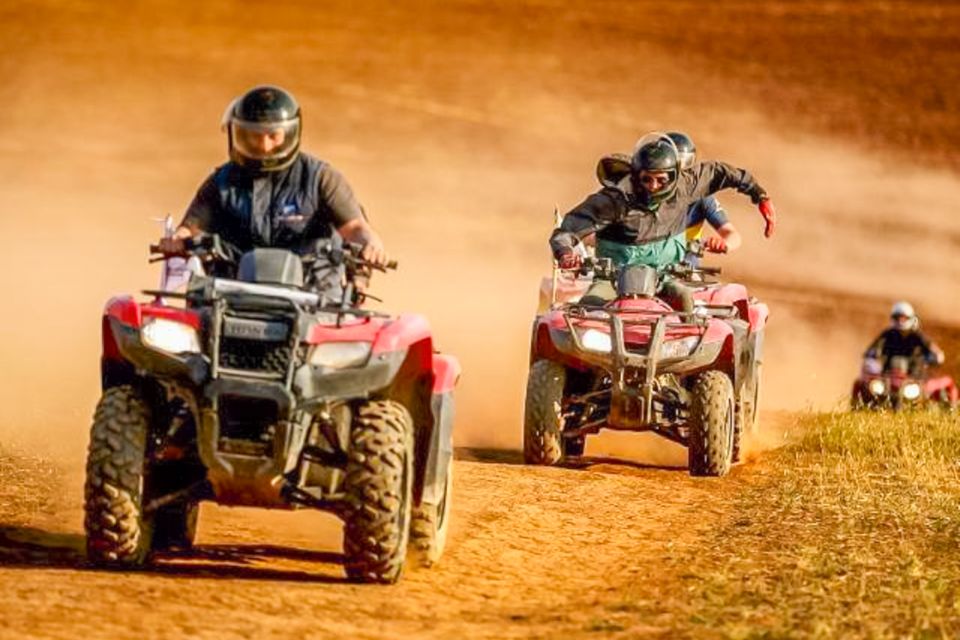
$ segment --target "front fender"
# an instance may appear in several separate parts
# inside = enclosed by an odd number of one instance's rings
[[[407,350],[416,343],[426,342],[428,347],[427,352],[432,354],[432,335],[430,325],[424,316],[413,314],[402,314],[395,320],[385,325],[375,338],[372,350],[373,355]],[[429,359],[419,363],[425,368],[430,367]]]
[[[748,318],[752,332],[759,332],[765,329],[770,314],[768,306],[764,303],[756,303],[749,306],[748,314]]]
[[[452,356],[441,354],[432,354],[432,361],[433,379],[432,394],[439,394],[452,392],[460,377],[462,370],[458,360]]]

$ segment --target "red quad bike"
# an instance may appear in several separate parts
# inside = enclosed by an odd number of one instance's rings
[[[854,382],[851,400],[854,409],[887,409],[896,410],[935,406],[950,411],[956,409],[960,393],[953,379],[948,376],[930,376],[927,364],[921,359],[913,359],[903,356],[894,356],[887,359],[864,358],[860,376]]]
[[[756,429],[764,329],[769,313],[766,305],[749,296],[741,284],[722,284],[708,279],[720,269],[677,264],[660,273],[646,266],[613,267],[608,259],[589,260],[585,268],[594,270],[594,277],[615,283],[618,298],[600,307],[578,302],[557,303],[534,321],[524,424],[524,459],[530,464],[552,465],[583,453],[586,436],[602,430],[650,431],[687,447],[691,476],[723,476],[739,457],[741,434]],[[656,293],[669,289],[675,306]],[[665,278],[673,283],[663,289]]]
[[[196,531],[199,501],[279,509],[313,508],[332,512],[342,518],[346,576],[353,581],[391,583],[400,577],[410,546],[416,559],[427,565],[437,562],[444,548],[450,514],[453,393],[460,369],[456,358],[436,353],[427,319],[418,315],[391,316],[357,308],[356,281],[369,275],[372,265],[360,259],[358,249],[323,242],[307,257],[282,249],[256,249],[241,256],[233,277],[208,276],[203,271],[226,273],[227,259],[215,235],[187,242],[191,263],[205,266],[189,280],[185,293],[146,291],[155,301],[138,302],[128,295],[109,300],[103,315],[102,393],[92,425],[85,490],[85,524],[88,558],[98,566],[133,569],[149,562],[154,551],[192,546]],[[344,273],[346,286],[332,298],[317,286],[320,263],[336,270],[338,290]]]

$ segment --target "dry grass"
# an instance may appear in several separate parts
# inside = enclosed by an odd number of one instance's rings
[[[765,638],[809,637],[820,638],[960,638],[960,421],[954,416],[921,413],[896,415],[836,413],[801,417],[802,440],[777,454],[760,479],[745,483],[734,515],[717,533],[702,540],[702,548],[680,559],[676,569],[689,598],[673,616],[676,633],[698,637]]]
[[[61,491],[64,483],[62,469],[40,457],[0,448],[0,526],[23,525],[39,513],[52,513],[60,503]]]

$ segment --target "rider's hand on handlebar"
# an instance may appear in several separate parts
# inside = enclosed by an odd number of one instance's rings
[[[183,255],[186,248],[185,243],[185,239],[174,237],[164,237],[166,238],[161,238],[157,245],[151,248],[157,253],[169,256],[172,255]]]
[[[571,248],[563,248],[555,256],[560,269],[565,270],[572,270],[579,269],[582,265],[582,259],[580,255]]]
[[[726,242],[721,236],[711,236],[704,241],[703,245],[706,251],[719,254],[724,254],[728,252],[728,247]]]
[[[768,238],[772,236],[776,225],[776,212],[771,200],[769,199],[764,199],[758,204],[759,211],[765,222],[765,228],[764,235]]]
[[[364,260],[378,267],[384,268],[388,265],[389,261],[383,245],[379,238],[372,236],[366,243],[361,250],[360,257]]]

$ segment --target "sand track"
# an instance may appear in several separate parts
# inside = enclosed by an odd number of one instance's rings
[[[3,610],[4,624],[0,637],[178,637],[223,638],[265,637],[438,638],[456,636],[474,638],[551,637],[583,634],[617,606],[621,587],[645,581],[654,592],[658,583],[657,566],[664,556],[687,550],[699,531],[723,517],[722,499],[750,474],[750,466],[740,466],[726,481],[694,481],[682,470],[591,457],[576,468],[533,469],[520,465],[516,455],[463,449],[456,464],[457,490],[449,552],[435,569],[409,571],[397,587],[384,588],[349,585],[342,578],[338,523],[333,518],[310,512],[283,513],[203,507],[199,548],[188,556],[164,556],[150,572],[122,574],[82,568],[82,539],[74,524],[80,516],[75,502],[58,502],[44,515],[8,514],[8,519],[34,523],[0,526],[0,578],[11,606]]]

